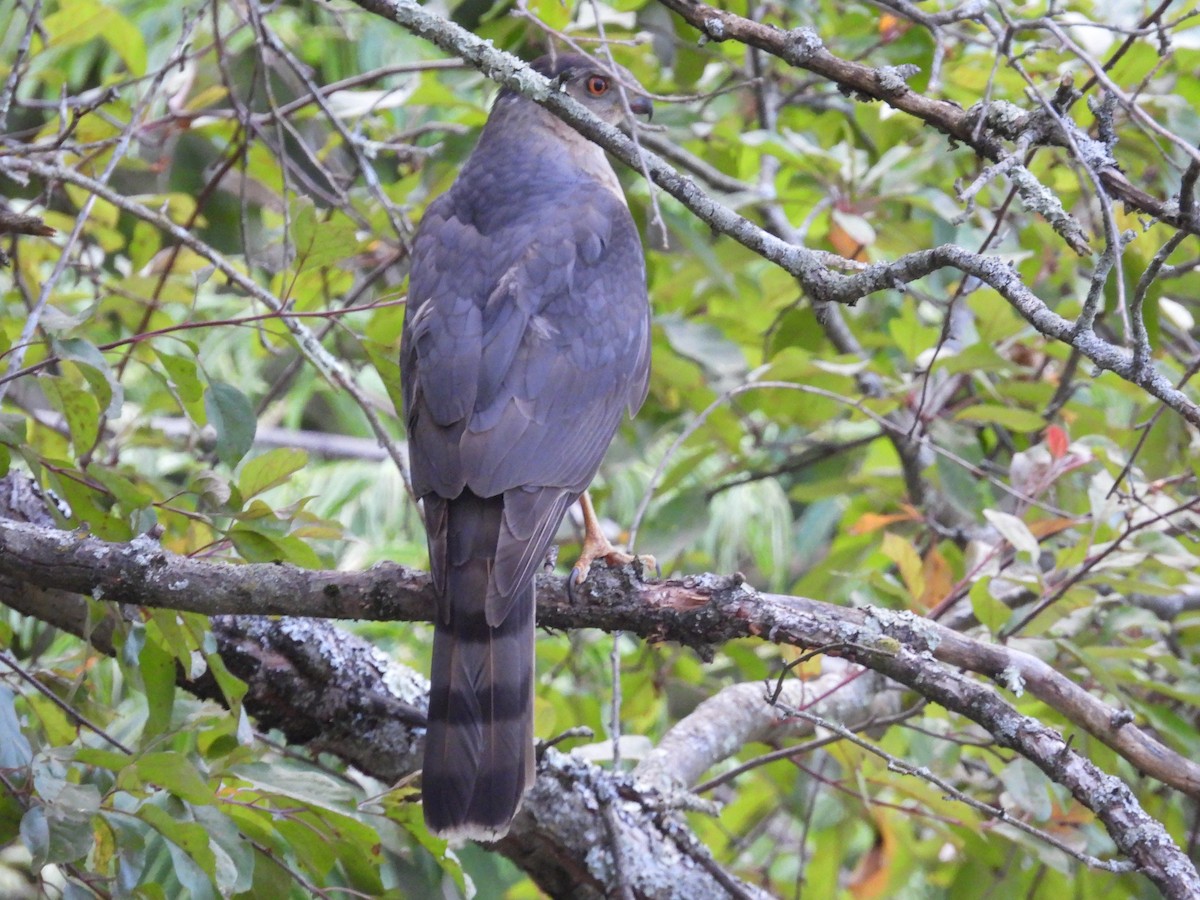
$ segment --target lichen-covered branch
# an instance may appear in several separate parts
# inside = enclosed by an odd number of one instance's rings
[[[710,197],[693,181],[610,125],[602,122],[516,58],[411,0],[354,0],[360,7],[388,18],[449,52],[461,56],[490,78],[542,104],[632,168],[646,174],[703,221],[796,277],[814,301],[851,304],[872,293],[900,288],[944,268],[954,268],[992,287],[1043,335],[1073,346],[1098,366],[1141,387],[1195,425],[1200,427],[1200,407],[1152,365],[1140,366],[1133,353],[1059,315],[1025,285],[1010,263],[950,244],[921,251],[846,276],[830,269],[815,251],[783,241]],[[666,4],[716,39],[736,38],[804,68],[820,64],[820,73],[848,89],[887,102],[944,130],[991,160],[1002,158],[999,128],[1003,123],[1013,136],[1028,126],[1042,128],[1048,141],[1054,134],[1021,110],[978,110],[973,114],[949,102],[929,99],[911,90],[898,75],[840,59],[825,51],[815,34],[802,28],[788,33],[690,0],[669,0]],[[1133,188],[1115,166],[1099,169],[1104,184],[1115,196],[1184,230],[1192,227],[1166,207]],[[987,127],[979,129],[978,115]]]
[[[1122,851],[1169,897],[1191,896],[1180,889],[1200,891],[1200,876],[1159,824],[1142,810],[1127,784],[1098,770],[1054,730],[1020,714],[994,690],[959,672],[958,667],[978,669],[1015,692],[1027,688],[1117,749],[1136,747],[1156,777],[1195,796],[1200,794],[1198,767],[1159,744],[1120,715],[1038,661],[975,642],[916,615],[879,609],[848,609],[803,598],[758,593],[738,578],[698,577],[645,585],[629,569],[595,569],[573,603],[566,595],[564,578],[539,578],[538,615],[540,625],[561,629],[589,627],[633,632],[654,640],[675,640],[706,652],[710,645],[741,637],[755,637],[811,650],[837,647],[839,654],[884,675],[985,727],[999,743],[1019,751],[1096,813]],[[237,565],[192,560],[166,552],[145,535],[124,546],[39,525],[0,520],[0,577],[41,588],[216,615],[255,612],[402,620],[427,619],[433,608],[431,587],[426,574],[395,565],[381,565],[361,574],[306,571],[285,565]]]
[[[841,629],[863,627],[868,618],[879,636],[930,652],[937,659],[994,678],[1014,691],[1027,689],[1134,763],[1140,770],[1193,796],[1200,797],[1200,766],[1179,755],[1131,723],[1123,712],[1106,705],[1040,660],[1006,647],[975,641],[929,620],[877,610],[849,609],[811,599],[758,593],[740,580],[704,575],[647,584],[634,577],[631,570],[596,569],[573,603],[560,576],[540,576],[538,584],[538,623],[557,629],[599,628],[608,631],[629,631],[653,640],[674,640],[710,654],[710,647],[741,637],[758,637],[811,649],[823,644],[804,628],[792,631],[779,627],[800,612],[834,643],[847,640]],[[210,615],[273,615],[394,621],[429,621],[436,602],[428,573],[392,563],[381,563],[364,572],[311,571],[284,564],[236,564],[196,560],[171,553],[144,535],[125,545],[39,525],[0,519],[0,574],[43,589],[73,592],[116,602],[179,610]]]
[[[980,156],[998,163],[1008,156],[999,139],[1015,137],[1032,124],[1034,114],[1027,114],[1005,104],[1001,110],[983,105],[966,109],[953,102],[931,98],[910,88],[900,74],[889,68],[877,69],[861,63],[842,59],[827,51],[814,31],[802,28],[786,31],[708,5],[698,0],[659,0],[663,5],[677,13],[709,40],[736,40],[769,53],[793,66],[818,75],[836,84],[840,89],[861,99],[883,102],[933,126],[956,141],[971,147]],[[1198,227],[1171,204],[1152,197],[1131,184],[1112,159],[1100,159],[1097,171],[1105,188],[1115,198],[1178,229],[1200,235]],[[1038,141],[1062,146],[1065,137],[1049,129],[1040,131]],[[1003,132],[997,127],[1001,118],[1011,123]],[[980,128],[980,117],[988,127]]]
[[[385,784],[395,783],[419,770],[428,684],[423,676],[386,658],[373,645],[324,619],[234,615],[214,617],[212,625],[217,651],[226,667],[248,685],[241,703],[262,729],[279,729],[290,743],[332,755]],[[613,895],[612,851],[595,846],[601,808],[608,806],[617,822],[626,878],[639,898],[687,898],[717,896],[763,899],[768,896],[725,871],[657,793],[623,773],[616,773],[548,749],[539,762],[539,778],[512,830],[497,849],[518,864],[553,897],[567,893],[589,900]],[[0,573],[4,605],[89,641],[100,653],[114,654],[113,630],[119,626],[120,606],[110,606],[108,616],[96,622],[84,596],[67,591],[41,588]],[[11,476],[0,480],[0,515],[32,519],[43,528],[50,517],[26,480]],[[180,686],[202,698],[224,701],[218,685],[209,674],[193,679],[177,674]],[[637,802],[614,803],[623,796]]]
[[[792,678],[780,683],[778,696],[773,698],[774,686],[749,682],[732,685],[701,702],[696,709],[671,728],[638,765],[634,773],[644,783],[665,791],[691,789],[709,769],[750,743],[808,736],[813,732],[812,723],[782,715],[780,707],[808,709],[817,706],[822,716],[855,725],[898,711],[901,699],[898,691],[886,691],[887,679],[834,657],[828,657],[820,676],[811,680]]]

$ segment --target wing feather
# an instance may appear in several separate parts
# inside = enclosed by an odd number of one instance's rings
[[[431,520],[430,545],[435,584],[446,584],[445,505],[466,490],[481,498],[504,496],[504,512],[486,604],[486,619],[494,627],[503,622],[522,587],[532,578],[566,511],[591,481],[623,416],[638,409],[645,395],[649,356],[649,317],[643,257],[634,223],[622,201],[604,188],[582,184],[549,214],[499,230],[471,226],[472,212],[448,194],[430,206],[415,247],[401,364],[414,487],[424,497]]]
[[[636,409],[644,398],[649,358],[649,324],[642,253],[633,221],[620,199],[602,188],[582,184],[550,215],[494,233],[476,231],[464,225],[454,203],[432,204],[415,251],[409,313],[402,352],[402,373],[410,438],[414,445],[414,478],[424,489],[451,498],[466,486],[483,498],[526,487],[555,487],[578,494],[589,484],[624,413]],[[489,284],[479,279],[479,259],[489,259],[499,273]],[[464,258],[477,264],[455,265]]]

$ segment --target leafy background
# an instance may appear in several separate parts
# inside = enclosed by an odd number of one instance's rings
[[[38,214],[57,234],[5,242],[12,266],[0,271],[0,468],[26,472],[58,499],[57,524],[121,542],[152,531],[168,550],[205,558],[359,569],[381,559],[424,565],[424,533],[403,479],[377,440],[404,441],[394,410],[407,243],[426,203],[449,186],[485,118],[495,87],[415,36],[349,5],[24,1],[0,9],[0,74],[12,88],[1,155],[44,159],[102,182],[150,218],[76,184],[8,173],[0,185],[11,209]],[[654,321],[653,375],[646,409],[617,436],[595,488],[603,513],[671,572],[740,571],[762,589],[924,613],[958,597],[959,624],[1035,653],[1193,759],[1200,758],[1195,432],[1136,387],[1041,336],[993,291],[946,271],[843,310],[814,310],[789,277],[622,170],[629,202],[645,233]],[[450,852],[426,835],[410,795],[256,732],[199,616],[147,610],[128,616],[111,660],[31,617],[0,618],[0,894],[157,897],[430,896],[481,887],[483,896],[536,897],[515,866],[474,846]],[[654,3],[464,3],[439,10],[500,46],[532,59],[552,28],[576,37],[647,38],[613,51],[660,100],[653,135],[720,171],[705,186],[753,219],[782,213],[808,246],[858,260],[886,260],[944,242],[1000,254],[1062,316],[1077,316],[1097,269],[991,179],[968,205],[959,196],[985,164],[924,124],[728,42],[699,45],[691,28]],[[1084,868],[1052,846],[985,817],[844,741],[753,769],[712,793],[726,805],[719,818],[690,817],[721,862],[784,897],[1130,896],[1148,890],[1144,880]],[[811,24],[833,54],[879,66],[918,65],[912,87],[969,107],[985,95],[1029,108],[1029,93],[1088,80],[1087,62],[1035,26],[1011,31],[1008,50],[976,19],[931,30],[869,3],[748,4],[733,0],[725,8],[787,27]],[[970,723],[930,705],[873,738],[885,749],[1099,857],[1115,851],[1104,829],[1060,787]],[[733,642],[705,666],[690,652],[619,637],[623,733],[658,738],[703,698],[732,683],[778,677],[789,654],[763,642]],[[1200,39],[1192,3],[1176,3],[1111,66],[1110,77],[1180,139],[1200,142]],[[582,725],[611,735],[609,637],[576,632],[539,641],[538,735]],[[1197,358],[1195,241],[1184,240],[1146,292],[1146,317],[1158,369],[1177,382]],[[1196,804],[1144,777],[1041,700],[1017,697],[1020,710],[1075,735],[1075,748],[1134,785],[1144,806],[1196,859]],[[1070,30],[1091,57],[1108,60],[1150,6],[1121,2],[998,3],[999,19],[1095,23]],[[1175,230],[1119,208],[1114,221],[1130,238],[1105,289],[1104,333],[1122,336],[1120,303]],[[1131,181],[1152,196],[1173,197],[1186,159],[1122,114],[1114,154]],[[1105,223],[1090,180],[1065,150],[1040,149],[1028,166],[1102,247]],[[427,626],[373,624],[358,629],[399,662],[427,669]],[[174,688],[175,668],[217,675],[230,710]],[[295,331],[298,322],[358,388],[328,377]],[[892,435],[898,422],[924,440],[917,461],[904,460]],[[830,341],[828,317],[841,318],[861,353]],[[288,311],[276,314],[230,275],[237,272]],[[163,227],[164,216],[195,238],[188,247]],[[760,99],[779,101],[776,121],[762,120]],[[1071,115],[1094,128],[1084,100]],[[312,103],[313,86],[339,86]],[[765,751],[752,744],[730,766]],[[563,560],[578,537],[564,530]]]

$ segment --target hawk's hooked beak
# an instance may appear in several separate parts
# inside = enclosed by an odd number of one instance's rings
[[[648,120],[652,119],[653,113],[653,105],[649,98],[638,95],[630,96],[629,102],[630,110],[636,115],[645,115]]]

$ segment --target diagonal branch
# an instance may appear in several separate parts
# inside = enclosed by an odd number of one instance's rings
[[[979,116],[988,110],[975,107],[966,110],[951,101],[933,99],[911,89],[889,68],[878,69],[834,56],[824,48],[818,36],[809,29],[782,30],[694,0],[659,0],[662,4],[678,14],[708,39],[718,41],[732,39],[767,52],[794,66],[824,77],[845,92],[863,99],[879,101],[929,124],[961,143],[971,147],[981,157],[997,162],[1006,155],[999,138],[1003,136],[991,128],[980,128]],[[1176,228],[1200,235],[1200,227],[1172,205],[1157,199],[1133,186],[1112,160],[1097,168],[1105,188],[1115,198]],[[1052,132],[1040,135],[1047,143],[1062,143]],[[1189,147],[1194,159],[1197,151]]]
[[[1131,352],[1060,316],[1026,286],[1010,263],[950,245],[920,251],[848,276],[830,270],[815,251],[779,239],[710,197],[693,181],[644,148],[639,149],[624,133],[600,120],[518,59],[410,0],[354,0],[360,7],[388,18],[447,51],[462,57],[490,78],[543,105],[636,171],[647,170],[651,179],[707,224],[795,276],[814,301],[852,304],[872,293],[900,288],[944,268],[954,268],[991,286],[1043,335],[1070,344],[1097,365],[1144,389],[1200,428],[1200,407],[1153,366],[1138,366]],[[988,127],[975,134],[977,122],[971,113],[947,102],[931,100],[908,89],[901,77],[887,78],[878,70],[832,57],[810,30],[786,32],[687,0],[664,0],[668,6],[679,3],[697,21],[712,19],[722,38],[735,37],[796,64],[819,60],[851,90],[862,90],[937,125],[990,158],[1000,158],[999,138]],[[1137,206],[1116,182],[1126,183],[1123,176],[1112,167],[1101,170],[1102,180],[1111,194]],[[1152,214],[1183,228],[1163,209]],[[1020,131],[1020,122],[1008,123]],[[992,114],[990,121],[1006,118]]]

